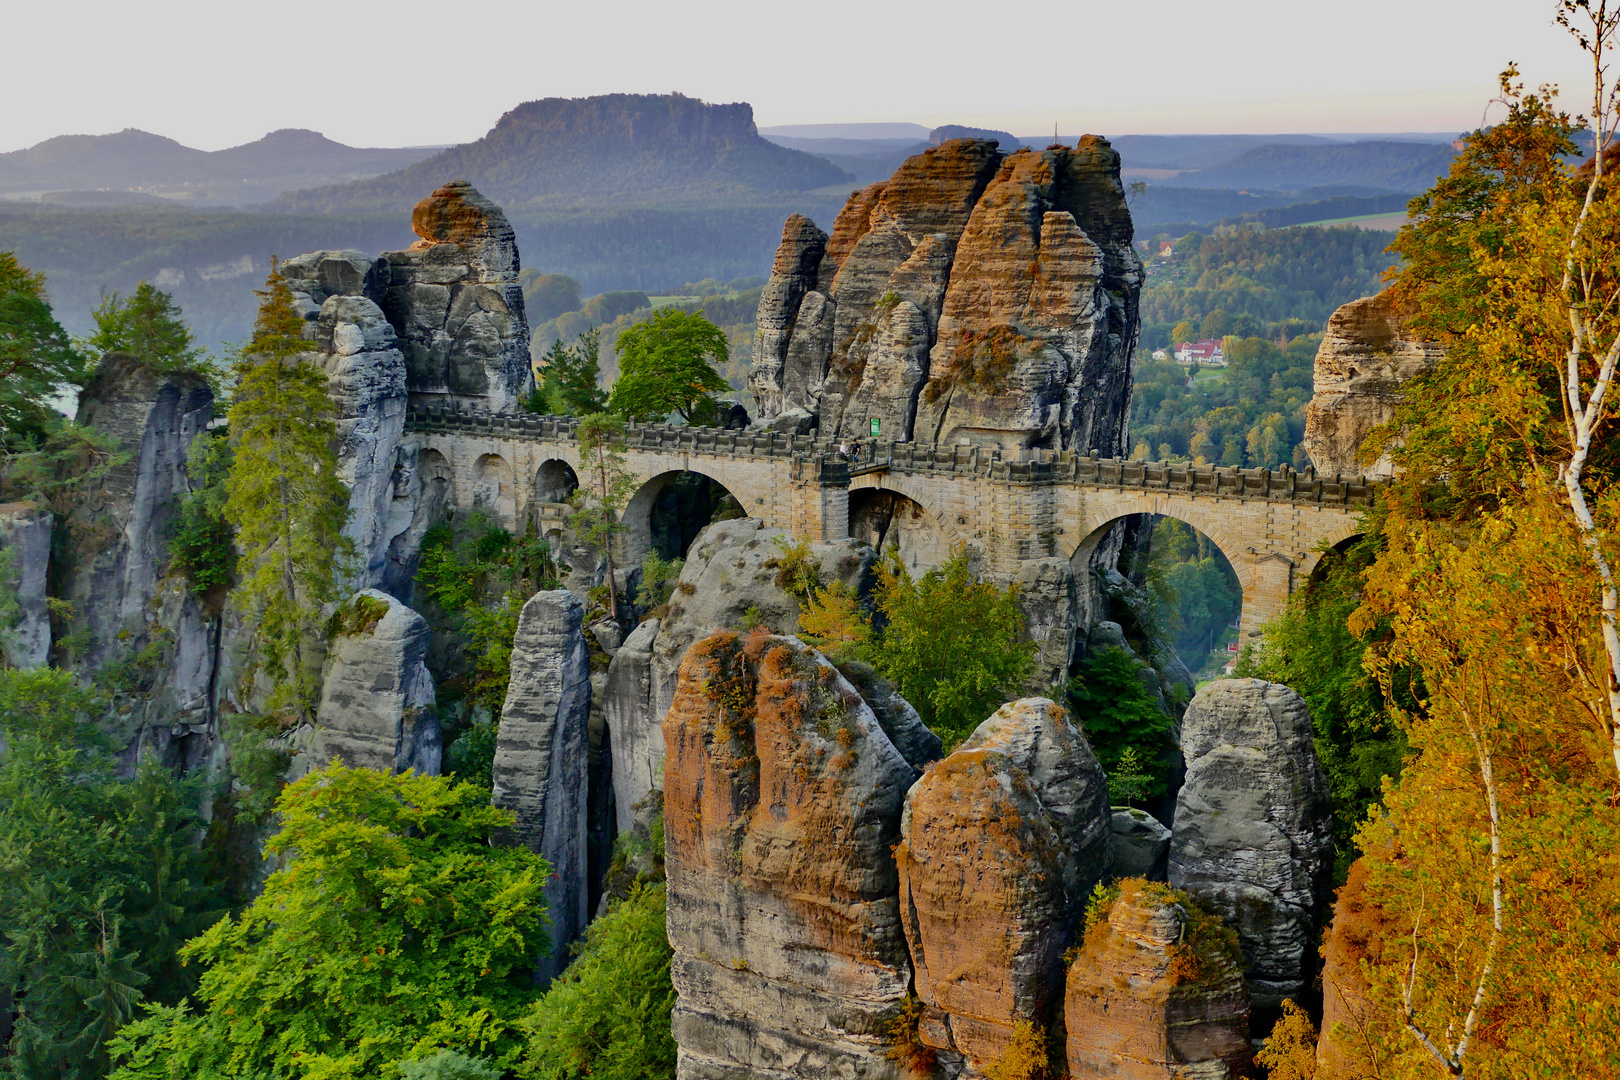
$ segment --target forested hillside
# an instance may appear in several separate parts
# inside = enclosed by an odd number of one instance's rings
[[[1448,144],[1371,140],[1339,145],[1263,145],[1246,151],[1220,164],[1181,174],[1162,183],[1169,185],[1217,188],[1259,188],[1274,191],[1300,191],[1313,188],[1337,187],[1399,192],[1424,190],[1446,171],[1455,153]],[[1341,195],[1362,193],[1354,191],[1339,191]]]
[[[250,283],[263,276],[271,254],[287,257],[318,249],[354,248],[370,254],[406,247],[414,240],[406,213],[314,215],[155,208],[88,210],[0,205],[0,246],[47,273],[57,315],[73,333],[88,330],[91,311],[104,291],[130,292],[141,279],[154,281],[180,301],[201,342],[240,341],[250,329],[255,305]],[[733,279],[767,272],[783,218],[798,211],[830,226],[842,198],[798,196],[777,201],[762,200],[725,209],[636,209],[560,210],[511,214],[524,266],[541,272],[565,274],[579,281],[586,295],[621,289],[655,290],[673,282]]]
[[[1156,350],[1170,344],[1177,324],[1187,321],[1192,326],[1176,340],[1215,338],[1227,335],[1273,337],[1319,331],[1333,311],[1345,302],[1379,291],[1382,275],[1396,260],[1385,250],[1392,238],[1390,233],[1331,227],[1293,227],[1281,229],[1241,229],[1220,237],[1193,233],[1176,241],[1174,255],[1167,265],[1154,260],[1142,295],[1143,345]]]

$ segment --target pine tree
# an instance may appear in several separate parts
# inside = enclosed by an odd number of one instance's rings
[[[339,558],[352,553],[352,543],[341,534],[348,517],[348,491],[337,476],[335,408],[323,372],[299,357],[308,350],[287,284],[274,264],[262,297],[253,335],[240,363],[234,402],[228,414],[234,456],[227,482],[226,516],[235,528],[239,553],[237,603],[253,625],[253,648],[258,669],[275,683],[267,707],[307,717],[314,700],[321,605],[335,596]]]
[[[541,359],[542,380],[535,393],[537,406],[532,410],[554,415],[585,416],[605,410],[607,406],[607,395],[600,387],[599,345],[600,328],[593,328],[580,336],[573,346],[564,345],[559,337]]]
[[[203,358],[172,297],[143,280],[132,295],[126,298],[115,292],[105,297],[92,314],[98,330],[83,342],[95,355],[116,351],[129,353],[150,366],[164,371],[196,367]]]

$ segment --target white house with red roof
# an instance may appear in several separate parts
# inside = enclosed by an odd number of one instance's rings
[[[1205,340],[1196,342],[1186,342],[1175,345],[1174,355],[1177,362],[1183,364],[1210,364],[1223,366],[1227,363],[1220,340]]]

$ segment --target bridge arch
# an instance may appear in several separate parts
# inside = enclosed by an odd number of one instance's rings
[[[936,517],[920,503],[906,495],[888,488],[869,487],[850,491],[848,512],[849,535],[870,545],[881,554],[891,551],[897,552],[904,566],[915,573],[940,565],[949,557],[950,547]]]
[[[438,521],[449,508],[455,505],[454,467],[449,459],[439,450],[432,448],[424,448],[416,455],[415,466],[417,482],[420,486],[421,515],[429,522]]]
[[[877,504],[877,500],[885,494],[902,499],[921,512],[935,537],[926,544],[936,552],[932,559],[926,558],[926,547],[916,548],[917,560],[907,560],[907,567],[915,572],[925,571],[944,562],[952,550],[967,542],[967,538],[951,517],[944,512],[925,484],[912,482],[912,478],[897,474],[871,473],[852,478],[849,491],[849,534],[872,542],[872,536],[862,537],[861,515]],[[914,520],[902,524],[921,524]]]
[[[537,501],[549,503],[565,503],[579,486],[579,479],[571,463],[561,458],[550,458],[542,463],[536,471],[534,482],[534,496]]]
[[[1326,551],[1342,551],[1349,547],[1351,541],[1362,536],[1363,532],[1358,519],[1346,520],[1326,533],[1317,547],[1307,553],[1299,568],[1299,580],[1304,581],[1313,579],[1321,567]]]
[[[473,468],[472,501],[475,508],[484,509],[500,527],[511,530],[515,527],[517,517],[516,494],[511,464],[498,453],[484,453],[477,458]]]
[[[1242,593],[1239,641],[1243,642],[1257,634],[1261,625],[1279,613],[1292,589],[1296,568],[1292,561],[1276,553],[1255,552],[1252,540],[1247,543],[1204,507],[1208,505],[1192,501],[1162,500],[1150,509],[1117,507],[1096,510],[1087,516],[1079,531],[1082,536],[1069,558],[1077,576],[1088,571],[1092,555],[1111,528],[1130,517],[1155,515],[1177,519],[1201,533],[1219,550],[1233,570]],[[1279,585],[1281,589],[1280,604],[1276,595]]]
[[[625,567],[637,565],[650,553],[657,549],[659,539],[670,540],[655,533],[655,525],[668,523],[655,522],[655,513],[662,502],[681,497],[676,488],[692,478],[699,478],[707,483],[698,498],[705,501],[716,489],[721,495],[709,501],[717,502],[727,495],[738,505],[739,517],[747,513],[742,494],[726,482],[721,470],[708,470],[700,467],[668,470],[644,477],[640,485],[625,506],[620,519],[625,528],[622,538],[622,556]],[[683,557],[691,538],[682,535],[674,545],[680,549],[675,556]],[[709,522],[707,515],[697,528]]]

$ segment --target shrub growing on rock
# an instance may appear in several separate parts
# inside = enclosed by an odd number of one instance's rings
[[[578,955],[523,1020],[529,1043],[518,1073],[529,1080],[658,1080],[675,1076],[676,1045],[671,1032],[670,1014],[676,998],[670,975],[671,948],[665,931],[666,907],[663,884],[635,885],[627,898],[616,902],[590,926]]]

